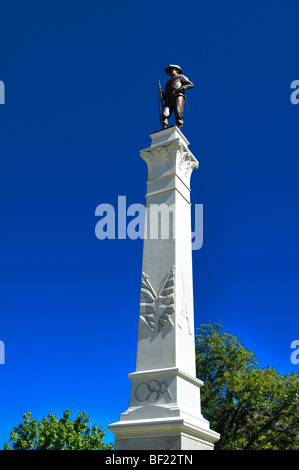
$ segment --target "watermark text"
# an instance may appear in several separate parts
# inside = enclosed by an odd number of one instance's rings
[[[293,81],[292,82],[290,88],[295,90],[291,93],[290,99],[292,104],[297,105],[299,102],[299,80],[295,80]]]
[[[5,364],[5,347],[4,342],[0,340],[0,365],[3,364]]]
[[[132,240],[141,239],[160,240],[170,240],[175,239],[176,224],[186,227],[188,223],[188,217],[185,212],[181,214],[175,212],[175,204],[151,204],[145,207],[144,205],[136,203],[132,204],[127,207],[126,196],[118,196],[117,209],[111,204],[104,203],[97,206],[95,211],[95,215],[100,218],[95,227],[95,235],[99,240],[110,239],[124,239],[128,238]],[[203,244],[203,204],[194,204],[192,208],[194,223],[194,230],[190,232],[192,250],[197,250],[201,248]],[[179,218],[176,222],[175,217]]]
[[[296,365],[299,364],[299,340],[295,340],[293,341],[292,342],[290,346],[292,350],[293,348],[294,350],[290,357],[292,364]]]
[[[5,87],[4,82],[0,80],[0,104],[5,104]]]

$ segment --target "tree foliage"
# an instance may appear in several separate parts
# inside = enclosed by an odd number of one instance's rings
[[[215,444],[215,449],[256,450],[262,449],[283,450],[294,450],[299,448],[299,376],[294,373],[280,376],[273,367],[259,368],[253,352],[240,343],[239,339],[231,334],[225,333],[221,325],[214,325],[203,325],[197,330],[196,339],[196,359],[197,375],[204,383],[201,396],[202,413],[210,422],[211,428],[221,434],[221,439]]]
[[[101,439],[106,435],[102,428],[95,425],[91,427],[87,425],[90,419],[85,412],[78,414],[74,421],[70,419],[71,410],[67,409],[63,414],[62,418],[57,419],[54,413],[49,413],[48,417],[44,417],[39,423],[36,419],[31,419],[32,412],[27,412],[23,414],[23,422],[11,432],[9,438],[12,444],[4,443],[4,450],[108,450],[112,449],[112,444],[106,445]]]

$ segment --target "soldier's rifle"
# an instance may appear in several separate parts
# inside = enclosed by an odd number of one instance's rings
[[[158,93],[159,107],[159,119],[161,123],[161,117],[163,106],[163,92],[160,81],[159,79]]]

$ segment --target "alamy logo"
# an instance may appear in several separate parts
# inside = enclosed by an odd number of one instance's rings
[[[297,105],[299,102],[299,80],[293,80],[291,84],[291,89],[295,89],[295,91],[293,91],[290,97],[291,103],[295,105]]]
[[[124,239],[128,238],[132,240],[140,239],[161,240],[170,240],[175,238],[175,204],[170,205],[164,204],[152,204],[146,207],[137,203],[126,206],[126,196],[118,196],[117,212],[111,204],[104,203],[97,206],[94,214],[100,218],[95,227],[95,234],[97,238],[101,240],[108,239]],[[203,244],[203,204],[194,204],[194,230],[191,235],[192,250],[197,250],[201,248]],[[183,223],[181,220],[177,223]],[[127,219],[131,216],[131,220]]]
[[[4,342],[0,340],[0,365],[3,364],[5,364],[5,349]]]
[[[0,104],[5,104],[5,87],[4,82],[0,80]]]
[[[292,350],[293,348],[294,350],[291,355],[290,359],[291,359],[292,364],[297,365],[299,362],[299,340],[293,340],[290,346]]]

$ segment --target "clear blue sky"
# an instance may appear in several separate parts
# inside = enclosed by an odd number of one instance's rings
[[[95,235],[95,208],[102,203],[116,204],[118,195],[126,195],[128,204],[145,202],[147,168],[138,151],[150,145],[150,134],[159,128],[157,94],[158,78],[165,84],[167,77],[163,70],[170,63],[179,64],[195,86],[188,93],[189,111],[185,111],[184,133],[201,166],[192,175],[192,202],[204,206],[204,244],[201,250],[193,251],[195,324],[218,322],[254,351],[261,366],[272,365],[281,374],[299,370],[290,360],[292,341],[298,339],[298,245],[299,107],[290,103],[290,83],[299,78],[298,45],[299,4],[296,0],[204,1],[120,1],[70,0],[32,1],[11,0],[0,5],[0,78],[6,86],[6,104],[0,106],[0,209],[1,219],[0,286],[0,338],[6,346],[6,363],[0,367],[0,448],[14,426],[21,422],[23,412],[31,411],[38,420],[51,411],[59,416],[69,407],[73,417],[84,409],[92,420],[106,429],[128,407],[130,384],[126,374],[135,371],[135,362],[141,270],[142,240],[98,240]],[[107,432],[107,442],[114,436]]]

